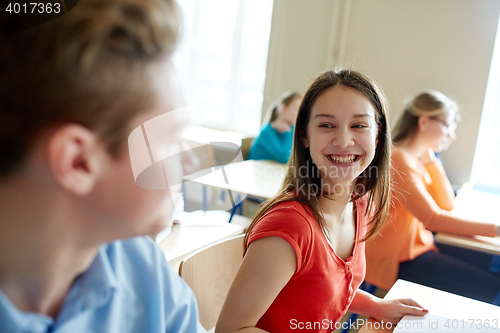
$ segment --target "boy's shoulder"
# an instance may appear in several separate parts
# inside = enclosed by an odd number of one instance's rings
[[[144,236],[121,240],[117,240],[101,246],[99,255],[108,263],[118,283],[131,288],[135,290],[136,294],[138,285],[145,284],[151,286],[152,283],[171,284],[180,279],[178,275],[170,268],[162,251],[153,241],[150,237]]]
[[[104,250],[107,256],[113,259],[129,260],[133,260],[136,256],[144,257],[147,263],[148,259],[152,259],[151,256],[155,256],[162,252],[155,244],[151,238],[146,236],[141,236],[125,239],[116,240],[112,242],[105,244],[101,245],[101,251]],[[115,255],[120,252],[129,253],[135,253],[135,255],[131,257],[127,258],[116,258]]]
[[[199,321],[196,300],[191,290],[178,274],[171,269],[160,247],[156,245],[150,237],[145,236],[121,240],[117,240],[101,247],[101,253],[104,252],[122,292],[131,296],[135,301],[135,307],[141,304],[144,309],[143,313],[152,313],[159,316],[159,323],[169,331],[176,327],[183,331],[198,332],[205,332]]]

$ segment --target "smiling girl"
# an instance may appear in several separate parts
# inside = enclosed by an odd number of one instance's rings
[[[336,72],[330,71],[319,76],[307,90],[300,106],[295,128],[292,152],[287,175],[279,193],[264,205],[251,224],[246,239],[246,254],[230,289],[216,327],[216,332],[288,332],[303,327],[315,332],[324,332],[333,330],[347,310],[396,324],[405,314],[422,315],[428,312],[412,300],[382,300],[357,289],[364,279],[365,269],[364,241],[377,233],[386,219],[389,202],[389,166],[391,141],[387,126],[385,99],[375,83],[360,73],[348,69]]]

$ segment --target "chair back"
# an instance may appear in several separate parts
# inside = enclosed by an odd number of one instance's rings
[[[201,324],[208,330],[212,329],[216,324],[219,315],[232,282],[235,276],[243,257],[243,246],[244,234],[207,246],[182,261],[179,268],[179,274],[192,289],[197,299],[199,310]]]
[[[242,139],[241,150],[243,159],[248,161],[248,157],[251,146],[254,139],[255,138],[250,137],[248,138],[246,138]]]

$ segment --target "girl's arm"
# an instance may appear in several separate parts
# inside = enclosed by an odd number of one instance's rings
[[[395,325],[406,315],[423,316],[429,312],[412,299],[406,299],[386,300],[378,298],[362,290],[358,290],[349,309],[349,311],[362,315],[372,317],[379,321],[389,322]]]
[[[393,165],[396,170],[394,173],[393,190],[394,198],[429,229],[433,231],[440,231],[464,235],[479,235],[492,237],[496,235],[497,226],[493,224],[477,222],[451,215],[451,213],[440,208],[428,191],[423,181],[415,169],[411,166],[409,161],[399,153],[398,155],[394,154],[394,160]]]
[[[432,185],[428,189],[429,193],[433,198],[438,206],[442,209],[449,211],[453,210],[455,195],[450,182],[440,161],[435,155],[433,150],[429,149],[420,159],[429,173],[432,180]]]
[[[216,326],[216,333],[235,332],[265,332],[255,327],[255,325],[296,271],[296,255],[291,245],[280,237],[267,237],[252,242],[249,247],[228,293]]]

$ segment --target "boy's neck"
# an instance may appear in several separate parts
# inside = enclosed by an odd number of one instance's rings
[[[0,189],[0,253],[0,288],[7,297],[19,310],[40,313],[55,318],[59,312],[75,278],[89,267],[98,252],[99,245],[81,244],[75,233],[68,232],[68,219],[71,215],[61,211],[50,197],[36,197],[37,189],[30,191],[22,188],[24,184],[14,184],[21,187],[17,191],[8,185],[8,190],[3,185]]]

